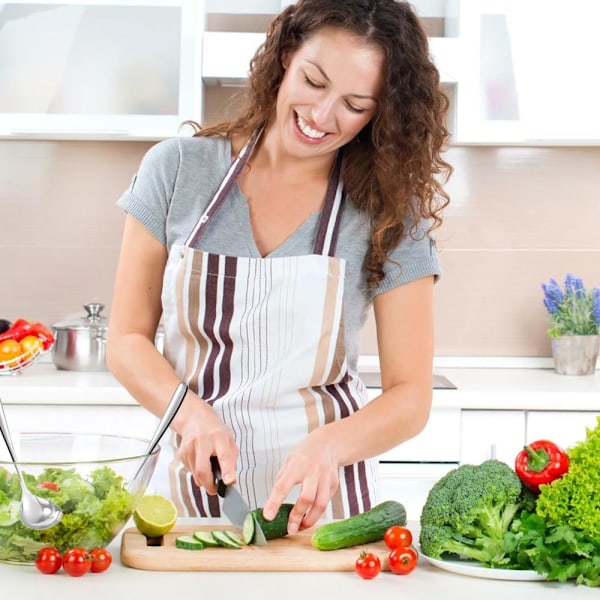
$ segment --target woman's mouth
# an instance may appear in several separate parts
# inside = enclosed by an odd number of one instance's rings
[[[327,135],[326,132],[320,131],[315,129],[308,124],[298,113],[294,112],[296,124],[301,133],[306,137],[310,139],[315,141],[319,140],[323,138]]]

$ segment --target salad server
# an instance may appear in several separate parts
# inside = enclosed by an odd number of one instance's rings
[[[39,497],[31,493],[27,487],[17,462],[2,403],[0,399],[0,429],[21,486],[22,496],[19,511],[19,516],[22,523],[30,529],[39,530],[49,529],[58,523],[62,517],[62,510],[55,504],[47,499]]]

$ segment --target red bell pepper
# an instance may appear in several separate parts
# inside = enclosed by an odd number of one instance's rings
[[[540,491],[539,486],[543,484],[549,484],[563,475],[568,471],[569,463],[568,456],[564,450],[554,443],[548,440],[539,440],[525,446],[515,459],[515,471],[525,486],[536,493]]]
[[[19,317],[12,325],[9,329],[0,335],[0,342],[10,339],[17,341],[21,341],[25,337],[29,335],[33,335],[39,338],[43,345],[44,350],[48,350],[52,345],[55,339],[53,333],[40,322],[31,322]]]

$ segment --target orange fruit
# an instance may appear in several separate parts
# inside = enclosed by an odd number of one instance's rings
[[[4,363],[4,366],[9,367],[13,367],[18,365],[19,361],[14,359],[20,357],[23,352],[20,343],[12,339],[8,339],[0,343],[0,363]]]
[[[21,339],[19,343],[23,354],[27,354],[26,358],[30,358],[36,355],[43,350],[43,343],[37,336],[33,335],[28,335]]]

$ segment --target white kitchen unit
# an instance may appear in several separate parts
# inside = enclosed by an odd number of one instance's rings
[[[584,439],[586,434],[586,428],[593,428],[597,425],[600,412],[600,400],[596,402],[599,411],[579,411],[575,412],[553,411],[526,411],[526,444],[541,439],[550,439],[564,448],[568,448],[580,440]]]
[[[496,458],[512,465],[516,455],[523,447],[525,440],[525,411],[507,410],[461,410],[461,440],[460,463],[466,463],[477,464],[491,458]]]

